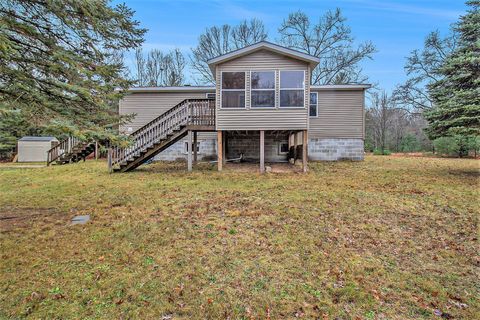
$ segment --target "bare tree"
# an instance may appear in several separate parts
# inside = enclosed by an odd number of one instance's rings
[[[355,47],[351,30],[345,23],[346,19],[342,15],[340,9],[337,8],[334,12],[328,11],[318,19],[318,23],[312,24],[308,16],[304,13],[300,11],[290,14],[278,30],[280,34],[280,43],[290,48],[321,58],[320,63],[313,72],[311,83],[315,85],[322,84],[337,84],[366,82],[367,78],[363,73],[358,63],[365,59],[371,59],[373,54],[376,50],[375,46],[370,42],[365,42]]]
[[[367,110],[366,119],[367,123],[365,124],[370,128],[371,137],[373,141],[375,149],[379,149],[383,154],[387,148],[387,136],[389,127],[391,123],[392,108],[390,99],[385,91],[380,92],[372,92],[370,100],[371,100],[371,104]]]
[[[146,59],[141,48],[137,48],[135,52],[135,58],[136,66],[135,64],[136,70],[135,68],[136,73],[135,78],[136,81],[139,86],[145,86],[147,81],[146,80],[146,73],[145,75],[146,69]]]
[[[405,110],[397,108],[392,108],[390,115],[389,123],[390,122],[389,128],[387,128],[387,139],[390,138],[390,144],[392,150],[399,151],[401,144],[407,133],[409,128],[410,119],[410,115]]]
[[[387,150],[398,152],[405,151],[409,151],[430,150],[431,144],[426,135],[423,129],[427,126],[427,123],[421,114],[415,113],[411,113],[395,104],[395,101],[384,92],[375,91],[370,93],[369,98],[369,102],[366,111],[365,119],[366,123],[365,142],[366,149],[376,149],[383,153]]]
[[[226,24],[222,26],[215,26],[207,29],[199,38],[198,45],[192,49],[192,54],[190,58],[192,67],[195,71],[196,83],[209,84],[214,83],[214,78],[207,64],[207,61],[218,56],[229,52],[255,43],[266,39],[267,35],[263,22],[257,19],[252,19],[249,21],[245,20],[238,25],[232,26]]]
[[[164,53],[156,48],[145,54],[141,49],[137,49],[135,54],[136,66],[136,78],[138,86],[177,86],[182,85],[185,79],[184,72],[186,64],[185,58],[179,49],[175,49],[167,53]]]
[[[446,57],[454,51],[457,45],[457,34],[453,29],[451,34],[443,39],[438,31],[432,32],[425,38],[423,50],[413,50],[407,60],[404,68],[408,77],[405,83],[397,86],[393,93],[393,99],[398,106],[410,112],[421,112],[433,108],[433,102],[428,92],[427,87],[430,83],[436,82],[441,79],[439,69]]]

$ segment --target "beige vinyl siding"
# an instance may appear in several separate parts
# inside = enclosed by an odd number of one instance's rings
[[[311,92],[318,92],[318,117],[310,117],[309,122],[309,138],[364,138],[364,90],[316,90],[312,87]]]
[[[309,89],[309,67],[307,63],[265,50],[260,50],[247,55],[221,64],[216,67],[217,109],[216,125],[218,130],[288,130],[286,129],[298,130],[307,129],[308,125],[308,110],[306,107],[302,108],[279,108],[279,74],[280,70],[303,70],[305,73],[305,103],[308,107]],[[250,76],[250,72],[255,70],[264,71],[275,71],[276,79],[275,108],[251,108]],[[221,83],[222,71],[246,72],[246,109],[221,109]]]
[[[147,123],[159,116],[179,103],[186,99],[205,98],[207,92],[213,93],[213,89],[203,92],[150,92],[132,93],[128,94],[120,101],[119,108],[119,115],[136,114],[135,118],[128,125],[121,126],[120,130],[125,133],[128,133],[126,128],[131,127],[133,132]],[[201,139],[208,137],[214,137],[215,133],[202,133],[198,135]]]
[[[47,161],[47,152],[54,146],[52,142],[59,142],[55,139],[50,141],[18,141],[17,150],[18,157],[17,162],[43,162]]]

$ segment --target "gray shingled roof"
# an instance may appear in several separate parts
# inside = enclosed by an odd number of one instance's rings
[[[58,140],[54,137],[48,136],[25,136],[18,140],[21,141],[56,141]]]

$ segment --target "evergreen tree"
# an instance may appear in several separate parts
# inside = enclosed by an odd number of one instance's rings
[[[143,42],[144,29],[139,28],[139,23],[133,19],[133,11],[122,4],[110,7],[108,0],[79,1],[75,0],[1,0],[0,5],[0,120],[8,128],[13,121],[27,121],[30,126],[83,137],[107,138],[116,136],[112,128],[120,121],[115,106],[123,91],[133,83],[125,78],[125,67],[120,53],[126,50],[137,47]],[[11,110],[18,111],[12,119]],[[5,137],[4,142],[12,140]]]
[[[434,103],[435,108],[425,114],[429,124],[427,131],[431,138],[456,134],[467,135],[480,135],[480,10],[480,1],[475,0],[466,2],[470,7],[466,15],[461,17],[460,21],[456,26],[456,30],[459,34],[459,43],[456,49],[444,62],[439,71],[444,77],[429,86],[431,96]]]

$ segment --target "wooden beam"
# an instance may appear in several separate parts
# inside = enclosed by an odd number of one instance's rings
[[[307,130],[303,130],[302,137],[303,135],[303,152],[302,156],[303,168],[303,172],[307,172],[308,168],[308,132]]]
[[[294,165],[297,158],[297,154],[298,140],[298,134],[296,131],[293,135],[294,145],[293,143],[294,147],[293,157]]]
[[[290,161],[291,157],[290,159],[290,151],[293,145],[292,140],[292,134],[290,131],[288,134],[288,159],[286,160]]]
[[[222,131],[217,131],[217,159],[218,171],[222,171],[223,165],[223,143],[222,138],[223,136]]]
[[[265,139],[264,130],[261,130],[260,133],[260,173],[264,173],[265,171],[265,155],[264,151]]]
[[[108,164],[109,173],[112,173],[113,171],[112,163],[113,151],[112,147],[109,145],[107,160]]]
[[[98,160],[99,157],[98,152],[98,143],[99,142],[95,141],[95,152],[94,150],[95,154],[95,160]]]
[[[198,157],[197,142],[198,141],[197,136],[197,131],[194,131],[193,134],[193,153],[194,151],[193,158],[193,164],[197,164]]]
[[[187,154],[187,163],[188,171],[191,172],[192,170],[192,131],[190,130],[188,131]]]
[[[227,131],[222,131],[223,135],[222,144],[222,159],[223,163],[221,164],[225,165],[226,163],[226,154],[227,136]]]

